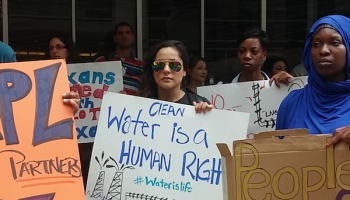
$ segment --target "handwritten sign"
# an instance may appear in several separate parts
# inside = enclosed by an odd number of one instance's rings
[[[307,130],[305,136],[293,136],[293,130],[286,130],[284,135],[290,135],[293,137],[285,137],[281,139],[277,137],[259,138],[237,141],[234,142],[234,150],[233,155],[228,151],[226,144],[218,144],[219,149],[226,158],[226,166],[222,166],[227,175],[227,185],[224,186],[224,190],[228,191],[224,199],[233,200],[268,199],[271,200],[306,200],[323,199],[344,200],[350,197],[350,156],[349,146],[345,143],[339,143],[335,146],[325,147],[326,142],[332,139],[332,135],[323,134],[309,136]]]
[[[87,185],[86,194],[86,199],[142,199],[146,200],[185,199],[222,199],[222,173],[221,169],[222,163],[220,154],[216,147],[216,143],[230,141],[245,137],[246,133],[249,114],[245,113],[212,110],[204,114],[196,114],[193,106],[167,102],[151,99],[111,93],[106,93],[103,99],[97,134],[94,145]],[[123,103],[114,103],[118,101]]]
[[[251,114],[248,127],[247,138],[252,138],[255,133],[271,130],[275,130],[277,113],[280,104],[285,97],[293,90],[303,88],[307,83],[307,77],[298,77],[293,79],[289,86],[282,84],[279,89],[274,83],[270,86],[268,81],[258,81],[239,83],[200,87],[197,88],[198,94],[208,99],[216,109],[228,110],[233,111],[247,112]]]
[[[62,94],[69,91],[66,66],[64,60],[50,60],[48,61],[22,62],[18,63],[0,64],[0,136],[0,199],[13,200],[30,200],[45,199],[49,200],[84,199],[84,192],[76,138],[74,134],[74,124],[71,106],[63,104]]]
[[[76,127],[76,131],[79,143],[93,142],[95,137],[102,99],[105,91],[116,92],[120,92],[123,88],[122,69],[121,61],[115,61],[111,62],[99,62],[91,63],[71,64],[67,65],[68,71],[68,76],[71,86],[71,90],[77,91],[77,87],[73,85],[79,82],[83,85],[83,94],[80,103],[79,110],[75,116]]]

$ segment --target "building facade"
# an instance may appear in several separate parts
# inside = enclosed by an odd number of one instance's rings
[[[158,42],[165,39],[175,39],[183,41],[188,48],[191,55],[201,55],[208,60],[209,77],[214,78],[215,82],[220,81],[229,82],[240,70],[237,59],[237,37],[240,32],[251,26],[257,26],[267,31],[270,40],[269,55],[277,55],[282,56],[287,60],[289,67],[293,67],[300,63],[305,36],[313,23],[320,17],[331,14],[340,14],[350,17],[350,1],[346,0],[190,0],[62,0],[58,1],[50,0],[0,0],[1,8],[0,37],[15,50],[18,61],[34,60],[43,59],[44,50],[48,45],[48,37],[57,32],[62,32],[71,35],[78,47],[84,62],[92,62],[95,54],[105,51],[105,42],[116,24],[122,21],[130,23],[134,28],[136,38],[134,53],[139,59],[143,59],[151,47]]]

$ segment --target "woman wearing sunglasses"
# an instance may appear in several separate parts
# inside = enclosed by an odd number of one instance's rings
[[[62,33],[58,33],[49,38],[48,46],[45,52],[45,57],[48,59],[65,59],[67,64],[68,63],[76,63],[80,61],[79,56],[77,48],[72,39],[68,36]]]
[[[205,112],[213,108],[208,100],[202,97],[192,93],[186,93],[181,89],[184,85],[187,67],[189,63],[189,58],[186,48],[181,41],[170,40],[168,41],[164,41],[155,46],[150,52],[145,62],[143,78],[140,84],[139,95],[143,97],[152,98],[161,100],[189,105],[194,105],[196,113]]]

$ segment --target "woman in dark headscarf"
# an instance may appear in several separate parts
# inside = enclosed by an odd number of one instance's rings
[[[334,137],[332,141],[326,145],[335,144],[340,138],[350,144],[350,66],[349,62],[350,54],[350,19],[346,17],[338,15],[331,15],[322,18],[315,22],[307,36],[303,56],[303,62],[309,74],[308,83],[303,89],[293,91],[283,100],[278,111],[276,129],[308,128],[311,134],[334,133]]]

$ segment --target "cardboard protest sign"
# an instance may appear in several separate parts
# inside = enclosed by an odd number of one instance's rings
[[[270,86],[268,80],[264,81],[257,81],[238,83],[217,85],[211,86],[199,87],[197,88],[198,94],[208,99],[216,109],[220,109],[234,111],[246,112],[250,113],[249,125],[248,127],[247,138],[252,138],[255,133],[264,131],[275,130],[276,119],[279,106],[283,99],[293,90],[303,88],[307,83],[307,76],[303,77],[295,77],[288,86],[281,84],[279,89],[274,83]]]
[[[121,61],[115,61],[111,62],[101,62],[89,63],[71,64],[67,65],[68,71],[68,76],[71,86],[71,90],[77,91],[76,83],[80,82],[83,87],[83,94],[80,103],[80,107],[79,111],[75,114],[76,131],[79,143],[93,142],[96,133],[102,99],[104,91],[117,92],[123,90],[123,86],[122,69]]]
[[[226,144],[218,144],[218,148],[226,160],[226,164],[223,168],[227,175],[224,190],[227,191],[225,199],[232,200],[249,200],[253,199],[286,200],[342,200],[349,199],[350,195],[350,153],[349,146],[344,143],[340,143],[335,146],[325,147],[326,142],[332,139],[332,135],[325,134],[315,135],[309,135],[307,130],[300,134],[300,130],[288,130],[284,131],[277,131],[265,138],[263,135],[250,139],[233,142],[234,153],[232,155]],[[281,139],[278,137],[271,137],[271,135],[290,135]],[[295,132],[300,136],[293,136]]]
[[[0,199],[13,200],[58,200],[75,199],[80,200],[84,199],[84,193],[77,142],[74,132],[74,120],[71,106],[63,104],[63,93],[69,92],[65,60],[49,60],[47,61],[24,62],[0,64],[0,136]]]
[[[97,133],[93,150],[86,192],[86,199],[117,199],[130,200],[135,199],[154,200],[177,199],[181,200],[192,199],[222,199],[222,174],[221,169],[222,163],[220,154],[216,147],[216,143],[230,141],[240,138],[245,138],[249,114],[245,113],[212,110],[204,114],[196,114],[193,106],[186,105],[126,95],[107,93],[103,99]]]

